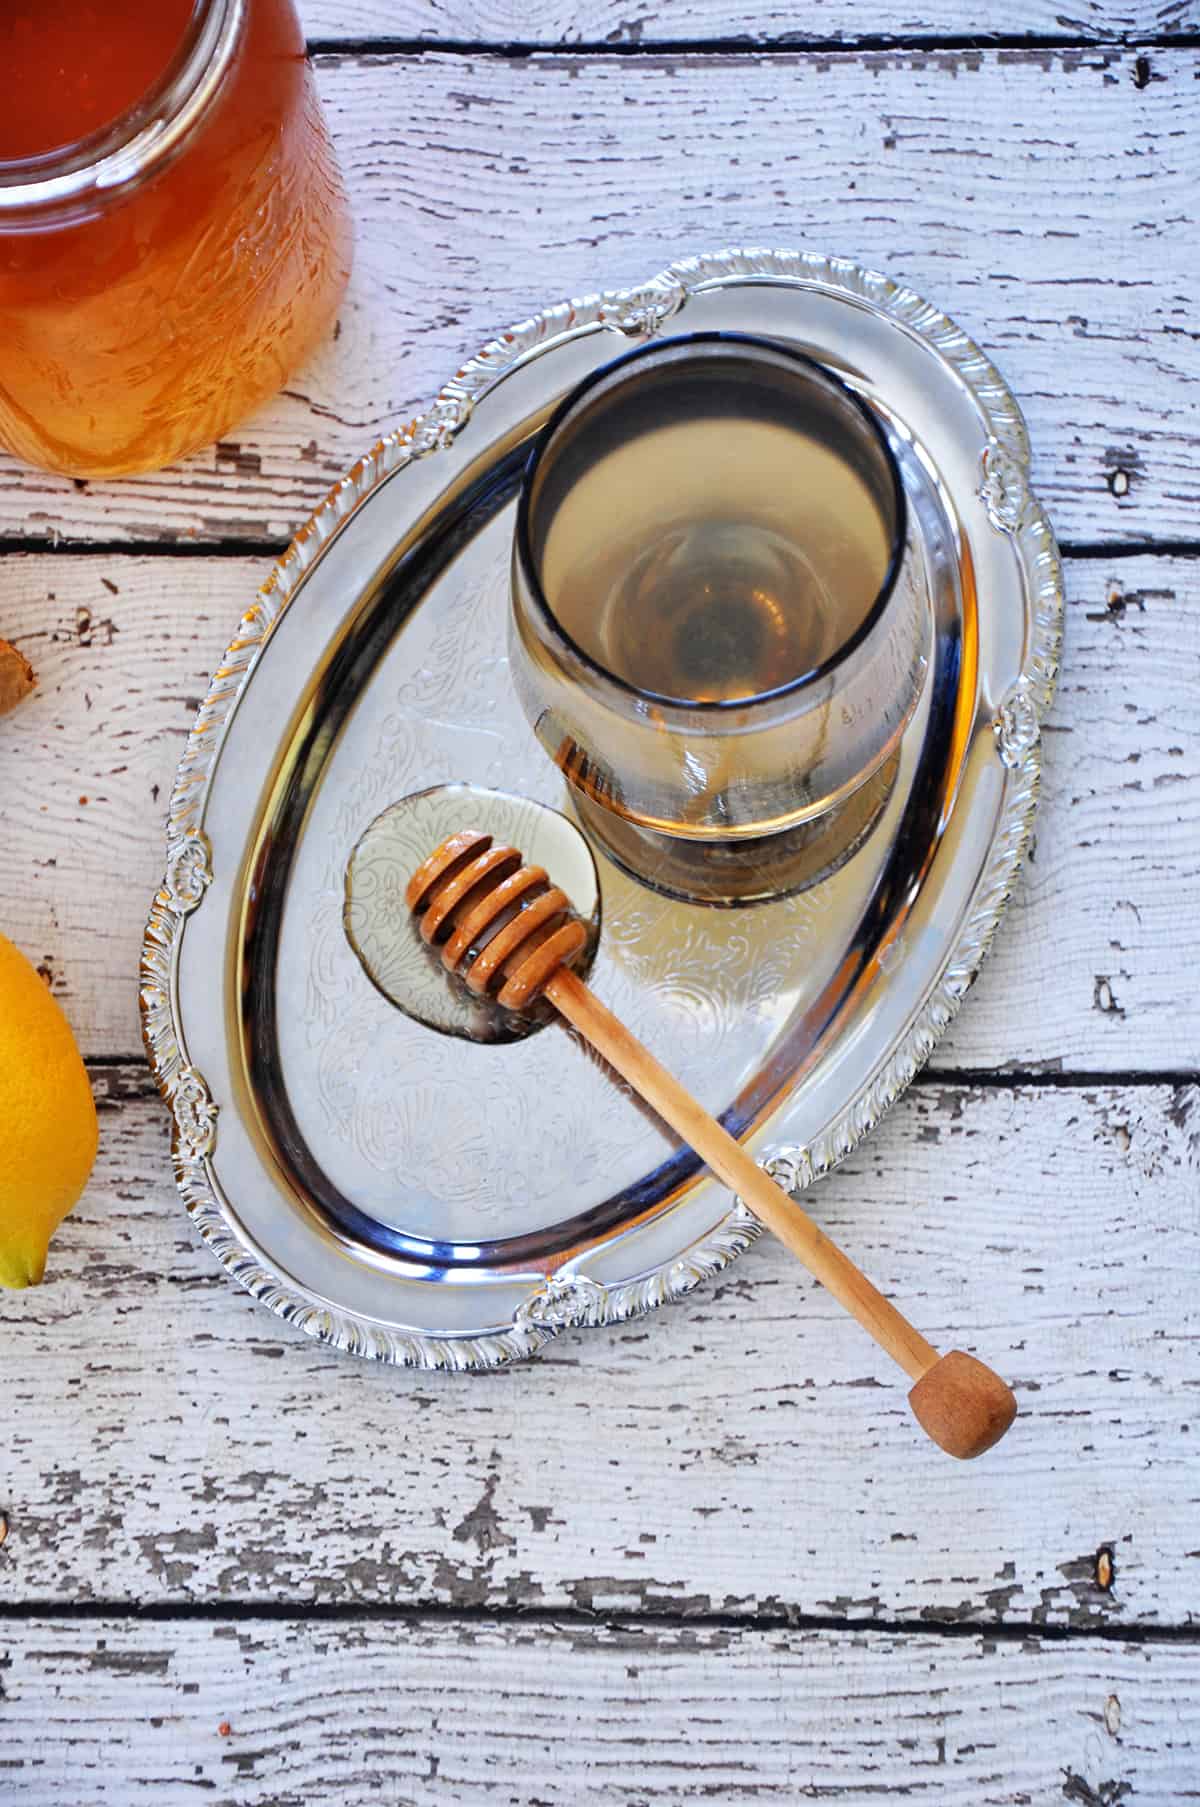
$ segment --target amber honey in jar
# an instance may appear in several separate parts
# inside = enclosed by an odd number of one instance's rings
[[[5,78],[0,120],[0,444],[31,465],[79,476],[113,475],[160,467],[213,440],[280,387],[330,328],[349,273],[352,237],[346,201],[292,0],[0,0],[0,68]]]

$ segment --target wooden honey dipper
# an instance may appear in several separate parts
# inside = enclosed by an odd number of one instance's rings
[[[941,1356],[800,1207],[652,1056],[569,967],[589,938],[566,896],[540,867],[524,866],[520,852],[479,831],[463,830],[446,839],[414,873],[405,891],[425,943],[438,950],[447,972],[458,972],[475,995],[492,996],[501,1007],[521,1011],[544,995],[816,1277],[915,1382],[908,1395],[914,1415],[935,1443],[957,1458],[972,1458],[1002,1438],[1016,1414],[1016,1400],[1009,1386],[986,1365],[960,1350]]]

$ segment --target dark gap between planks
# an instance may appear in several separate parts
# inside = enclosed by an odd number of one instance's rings
[[[287,549],[291,540],[268,538],[231,538],[202,541],[180,540],[170,537],[143,540],[67,540],[0,534],[0,556],[85,557],[245,558],[278,559]],[[1063,559],[1084,562],[1131,559],[1139,557],[1200,558],[1200,539],[1153,540],[1134,538],[1116,541],[1059,541],[1059,552]]]
[[[1059,34],[886,34],[820,37],[795,34],[760,41],[747,35],[705,39],[510,41],[387,37],[308,40],[309,56],[362,57],[482,56],[512,59],[535,57],[654,57],[686,55],[692,57],[842,55],[876,52],[927,52],[1165,50],[1200,47],[1200,32],[1160,33],[1105,33],[1089,37],[1066,32]]]
[[[1022,1089],[1062,1090],[1166,1087],[1177,1088],[1200,1082],[1200,1069],[1183,1068],[1173,1069],[1146,1068],[1134,1070],[1062,1069],[1043,1067],[994,1069],[929,1067],[916,1073],[910,1083],[911,1088],[956,1087],[1014,1091]],[[89,1070],[100,1071],[129,1068],[149,1073],[147,1058],[141,1053],[89,1054],[83,1062]]]
[[[1103,1642],[1136,1645],[1171,1644],[1200,1645],[1200,1625],[1086,1625],[1040,1624],[1034,1621],[854,1618],[770,1609],[761,1612],[684,1614],[652,1608],[635,1612],[588,1612],[572,1606],[561,1609],[471,1605],[263,1601],[194,1601],[146,1604],[128,1600],[67,1602],[34,1600],[0,1602],[0,1622],[74,1623],[120,1619],[136,1622],[266,1623],[389,1624],[398,1628],[434,1624],[632,1630],[769,1632],[778,1630],[902,1636],[930,1635],[947,1639],[986,1639],[997,1642]]]

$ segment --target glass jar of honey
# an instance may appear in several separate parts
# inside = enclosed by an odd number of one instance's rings
[[[116,475],[160,467],[215,439],[282,385],[329,329],[349,273],[352,236],[346,201],[292,0],[5,0],[0,7],[0,61],[6,91],[0,113],[0,444],[28,463],[77,476]]]

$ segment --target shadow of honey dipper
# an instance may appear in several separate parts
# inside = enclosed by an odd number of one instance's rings
[[[963,1459],[979,1455],[1003,1437],[1017,1413],[1010,1387],[981,1361],[959,1350],[941,1356],[815,1223],[569,969],[588,939],[564,892],[552,884],[543,868],[525,866],[516,848],[494,845],[491,835],[467,829],[447,838],[414,873],[405,892],[425,943],[438,951],[446,971],[459,974],[475,995],[492,997],[503,1009],[522,1010],[544,995],[788,1248],[915,1382],[907,1397],[915,1416],[931,1439],[950,1454]]]

